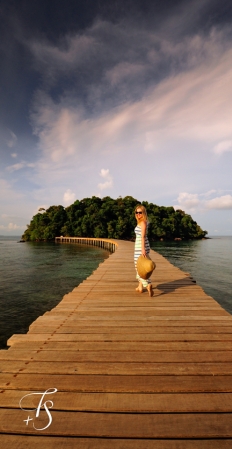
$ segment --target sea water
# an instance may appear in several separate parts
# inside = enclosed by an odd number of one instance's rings
[[[168,242],[160,241],[151,244],[152,248],[161,254],[173,264],[182,270],[191,274],[196,281],[204,290],[207,294],[211,296],[225,309],[232,314],[232,237],[228,236],[208,238],[204,240],[172,241]]]
[[[57,305],[65,294],[68,293],[90,275],[109,254],[109,252],[103,249],[84,245],[72,244],[59,244],[42,242],[38,243],[29,242],[23,243],[16,243],[21,237],[0,237],[0,348],[5,348],[7,340],[10,336],[16,333],[24,333],[28,331],[29,326],[36,318]]]
[[[20,237],[0,237],[0,348],[5,348],[7,339],[15,333],[23,333],[28,331],[29,326],[36,318],[57,305],[65,294],[69,292],[92,273],[105,258],[109,256],[109,252],[100,248],[75,244],[35,243],[17,243]],[[168,242],[156,242],[151,245],[153,249],[161,254],[185,272],[189,272],[196,280],[197,284],[201,285],[206,293],[210,295],[228,311],[232,314],[232,278],[231,274],[232,258],[232,237],[215,237],[207,240]]]

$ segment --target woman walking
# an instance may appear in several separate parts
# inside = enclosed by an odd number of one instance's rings
[[[135,228],[136,239],[135,241],[134,260],[136,272],[136,279],[138,280],[139,284],[136,289],[139,293],[143,293],[143,288],[147,289],[150,297],[154,295],[151,282],[150,278],[146,280],[140,277],[137,271],[137,260],[141,255],[145,257],[145,256],[149,254],[150,250],[150,246],[149,241],[147,235],[147,231],[149,223],[148,222],[147,213],[145,207],[141,205],[137,205],[135,209],[135,217],[137,221],[137,225]]]

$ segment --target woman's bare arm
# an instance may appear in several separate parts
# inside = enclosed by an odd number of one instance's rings
[[[144,221],[143,220],[140,224],[141,230],[141,244],[142,246],[141,251],[142,249],[142,254],[145,258],[146,254],[145,247],[145,241],[146,231],[147,223]]]

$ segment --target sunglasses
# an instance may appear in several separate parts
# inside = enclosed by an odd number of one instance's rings
[[[142,212],[140,211],[136,211],[135,214],[142,214]]]

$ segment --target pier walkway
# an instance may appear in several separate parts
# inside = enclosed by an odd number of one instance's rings
[[[31,326],[27,335],[13,335],[9,341],[10,349],[0,351],[0,449],[75,449],[232,449],[232,317],[192,279],[190,275],[176,268],[160,255],[152,251],[151,256],[157,266],[152,276],[154,296],[150,299],[147,292],[140,294],[135,291],[136,283],[133,262],[133,243],[124,241],[110,241],[111,249],[117,248],[97,269],[94,273],[71,292],[67,294],[55,308],[37,319]]]

